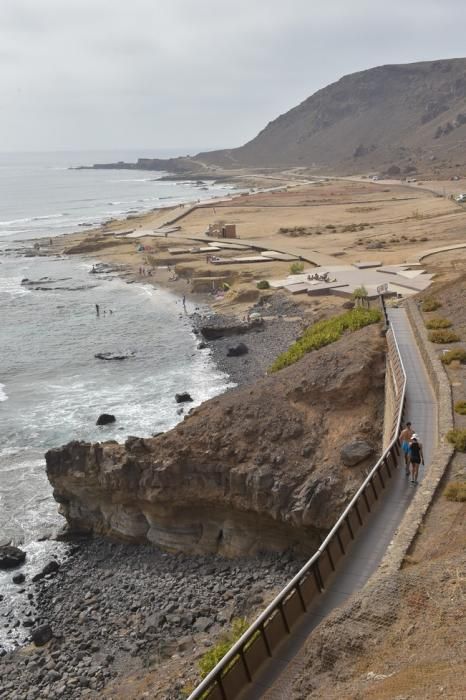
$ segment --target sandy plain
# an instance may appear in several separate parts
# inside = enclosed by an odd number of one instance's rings
[[[121,265],[137,279],[141,277],[140,268],[152,273],[151,277],[143,276],[146,282],[168,287],[180,294],[208,293],[227,284],[232,290],[216,301],[240,313],[258,297],[257,281],[287,277],[291,261],[233,262],[234,257],[260,256],[260,251],[271,250],[289,254],[304,262],[305,266],[375,261],[385,264],[399,264],[418,259],[432,249],[466,243],[466,207],[455,202],[451,197],[452,186],[461,190],[461,183],[427,183],[423,185],[351,179],[325,179],[301,182],[283,177],[273,188],[248,194],[241,194],[204,204],[155,210],[142,216],[132,215],[125,220],[113,220],[98,228],[55,238],[51,252],[74,253]],[[217,265],[207,260],[206,253],[192,252],[192,248],[213,245],[219,240],[206,235],[209,224],[236,224],[238,239],[230,242],[247,246],[245,250],[222,250],[216,253],[232,263]],[[452,265],[462,265],[466,260],[466,248],[451,252]],[[425,258],[422,265],[430,270],[438,255]],[[299,295],[300,303],[309,304],[307,295]],[[166,236],[164,226],[170,229]]]

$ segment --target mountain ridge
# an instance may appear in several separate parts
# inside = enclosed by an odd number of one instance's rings
[[[193,159],[212,165],[227,167],[294,167],[299,166],[336,169],[355,172],[368,167],[408,167],[410,160],[417,166],[423,164],[449,165],[448,160],[454,152],[459,166],[466,164],[466,57],[405,64],[388,64],[346,75],[311,95],[299,104],[270,122],[251,140],[238,148],[199,153]]]

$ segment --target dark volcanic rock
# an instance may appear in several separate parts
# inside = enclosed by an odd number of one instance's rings
[[[207,340],[215,340],[230,336],[245,334],[252,330],[261,330],[264,324],[263,318],[255,318],[248,321],[240,321],[235,318],[231,318],[223,316],[212,316],[207,323],[201,325],[199,329],[203,336]]]
[[[135,352],[123,353],[119,353],[106,352],[102,353],[97,353],[93,356],[98,359],[110,361],[115,360],[119,361],[127,359],[135,356]]]
[[[25,575],[22,573],[17,573],[19,574],[15,574],[12,578],[13,583],[18,584],[20,584],[24,582],[25,580]]]
[[[184,393],[175,394],[175,399],[177,403],[190,402],[194,401],[193,400],[191,396],[188,392],[182,392]]]
[[[249,352],[248,348],[245,344],[241,342],[234,346],[230,346],[227,351],[227,356],[232,357],[236,357],[241,356],[248,353]]]
[[[6,545],[0,548],[0,569],[7,569],[16,567],[22,564],[26,557],[26,553],[20,549],[11,545]]]
[[[116,417],[112,414],[102,413],[98,418],[96,422],[96,425],[105,425],[113,423],[116,421]]]
[[[32,640],[36,646],[42,646],[46,644],[52,638],[53,634],[52,629],[49,624],[45,624],[38,627],[32,631],[31,636]]]
[[[372,455],[374,451],[372,447],[368,443],[363,440],[354,440],[356,441],[344,445],[340,453],[341,459],[344,464],[351,467],[358,464]]]
[[[46,576],[52,573],[56,573],[59,569],[59,564],[56,560],[52,560],[46,564],[41,571],[32,577],[32,582],[36,582],[40,580]]]

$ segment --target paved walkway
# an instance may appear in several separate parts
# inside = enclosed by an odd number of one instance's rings
[[[299,259],[300,258],[305,262],[318,266],[338,265],[342,263],[338,257],[316,251],[287,244],[285,250],[275,238],[247,239],[216,239],[204,234],[200,235],[189,236],[190,239],[203,242],[206,241],[213,243],[231,242],[242,246],[257,249],[264,251],[270,250],[294,256]]]
[[[450,245],[426,250],[419,253],[418,255],[405,264],[418,264],[425,258],[439,253],[446,252],[458,249],[466,248],[466,242],[463,243]]]
[[[345,602],[355,592],[361,589],[378,566],[415,492],[404,472],[404,468],[400,468],[372,516],[370,525],[363,530],[354,544],[350,555],[343,560],[336,576],[309,615],[283,645],[280,651],[263,670],[249,690],[241,696],[241,700],[288,700],[294,680],[304,667],[305,659],[304,646],[312,631],[332,610]],[[433,450],[437,433],[436,424],[436,404],[433,392],[404,309],[391,309],[388,314],[394,328],[407,374],[406,420],[410,420],[422,440],[427,466]],[[424,468],[420,467],[420,481],[423,477]]]

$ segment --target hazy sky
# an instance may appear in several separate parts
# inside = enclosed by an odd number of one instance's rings
[[[0,0],[0,150],[94,149],[115,148],[168,148],[180,146],[193,152],[198,148],[239,145],[254,136],[266,123],[342,75],[381,64],[464,56],[466,52],[466,3],[462,0],[333,0]]]

